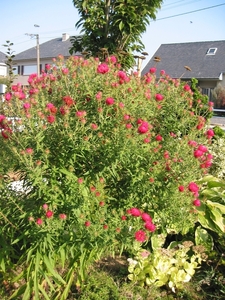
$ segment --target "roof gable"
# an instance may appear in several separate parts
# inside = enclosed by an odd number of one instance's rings
[[[178,78],[182,76],[182,78],[189,79],[194,77],[198,79],[204,78],[205,79],[218,79],[221,73],[225,73],[225,41],[210,41],[206,42],[198,42],[182,43],[166,44],[162,44],[158,49],[142,71],[142,75],[147,73],[151,67],[157,67],[157,78],[161,69],[165,70],[167,74],[174,78]],[[207,54],[207,51],[211,48],[215,48],[217,49],[214,55]],[[153,57],[160,57],[161,61],[156,64]],[[185,71],[185,66],[191,67],[191,71]]]
[[[69,57],[70,55],[69,50],[72,46],[71,42],[69,38],[68,39],[63,41],[63,40],[62,36],[61,38],[56,38],[46,42],[39,45],[40,59],[47,58],[52,58],[56,57],[60,54],[64,56],[65,57]],[[23,60],[29,60],[36,59],[37,57],[37,50],[36,46],[15,55],[14,61]],[[80,55],[80,52],[75,54]]]

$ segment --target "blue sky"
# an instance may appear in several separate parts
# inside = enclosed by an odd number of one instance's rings
[[[158,12],[156,21],[151,21],[146,31],[142,36],[142,40],[145,46],[145,51],[149,53],[149,59],[154,54],[161,44],[185,42],[225,40],[225,0],[165,0],[161,8]],[[35,46],[37,41],[24,33],[38,33],[40,37],[40,43],[59,37],[64,33],[68,33],[72,35],[80,34],[80,30],[76,30],[74,25],[78,21],[79,17],[77,12],[73,5],[72,0],[34,0],[30,1],[26,0],[1,0],[0,51],[5,52],[3,45],[7,39],[14,43],[13,49],[16,54]],[[39,28],[34,27],[34,24],[39,24]],[[148,59],[143,63],[143,67],[147,63]]]

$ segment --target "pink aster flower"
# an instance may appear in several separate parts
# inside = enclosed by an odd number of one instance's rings
[[[185,187],[182,185],[178,187],[179,191],[182,192],[185,190]]]
[[[138,128],[138,133],[143,134],[147,133],[148,129],[148,126],[141,124]]]
[[[127,211],[127,212],[133,216],[137,217],[141,216],[141,211],[137,208],[131,208],[131,209]]]
[[[205,152],[201,152],[203,151],[197,149],[197,150],[194,151],[194,157],[197,158],[201,157],[204,153]]]
[[[156,230],[156,226],[151,222],[147,221],[145,224],[145,229],[146,229],[151,232],[154,232]]]
[[[214,135],[215,134],[213,130],[212,129],[208,129],[210,130],[207,130],[206,134],[208,138],[212,138]]]
[[[63,68],[62,71],[63,74],[66,75],[69,73],[69,69],[67,68]]]
[[[109,72],[109,68],[107,64],[106,63],[102,63],[98,65],[97,69],[97,73],[104,74],[108,72]]]
[[[53,215],[53,211],[49,210],[46,212],[46,216],[47,218],[51,218]]]
[[[47,210],[48,209],[48,205],[45,203],[46,204],[42,204],[44,205],[42,206],[44,210]]]
[[[198,185],[194,182],[190,182],[188,186],[189,191],[194,192],[192,193],[196,193],[200,190],[199,189]]]
[[[116,64],[117,62],[117,58],[116,57],[112,55],[113,56],[107,57],[105,61],[108,63]]]
[[[157,140],[155,141],[162,141],[162,139],[163,139],[161,135],[157,135],[155,139]]]
[[[198,151],[199,150],[203,152],[207,152],[208,150],[208,148],[207,147],[203,145],[199,145],[198,147]]]
[[[36,221],[37,226],[38,225],[42,225],[43,224],[43,220],[40,218],[39,217]]]
[[[187,91],[191,90],[190,86],[187,84],[184,85],[184,90]]]
[[[155,97],[156,101],[162,101],[164,98],[164,96],[160,94],[156,94]]]
[[[4,121],[6,119],[5,115],[0,115],[0,123]]]
[[[63,220],[65,220],[67,217],[67,215],[63,213],[61,214],[59,214],[59,218]]]
[[[107,105],[113,105],[115,101],[112,97],[108,97],[105,102]]]
[[[51,115],[50,115],[48,117],[47,115],[47,120],[50,124],[55,122],[55,116]]]
[[[83,224],[87,227],[89,227],[91,224],[91,222],[89,221],[87,221]]]
[[[195,199],[193,202],[193,205],[198,207],[201,206],[201,201],[199,199]]]
[[[23,108],[26,110],[30,109],[31,106],[30,103],[27,102],[23,104]]]
[[[33,154],[33,149],[32,148],[28,148],[24,151],[28,154]]]
[[[144,213],[141,214],[141,217],[143,221],[147,222],[147,221],[151,222],[152,220],[152,219],[149,214],[144,212]]]
[[[144,242],[146,239],[146,233],[144,231],[140,230],[136,232],[135,233],[135,239],[140,242]]]
[[[6,101],[10,101],[12,97],[12,94],[8,92],[8,93],[5,94],[5,99]]]
[[[155,67],[151,67],[153,68],[150,68],[149,72],[152,74],[156,73],[157,69]]]

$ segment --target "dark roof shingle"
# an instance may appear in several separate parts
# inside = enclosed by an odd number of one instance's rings
[[[70,56],[69,49],[70,49],[72,45],[69,37],[67,40],[63,41],[61,36],[61,38],[56,38],[41,44],[39,46],[40,57],[41,59],[46,58],[52,58],[56,57],[60,54],[66,57]],[[20,53],[15,56],[14,60],[27,60],[36,59],[37,55],[37,50],[36,46],[32,48],[31,48]],[[80,53],[77,53],[73,55],[80,55]]]
[[[225,40],[221,41],[195,42],[184,43],[162,44],[158,49],[142,71],[142,75],[146,74],[150,68],[155,66],[157,69],[157,78],[161,69],[165,70],[167,74],[174,78],[179,78],[183,74],[182,78],[188,79],[192,78],[203,79],[218,79],[221,73],[225,73]],[[207,55],[207,50],[210,48],[217,48],[215,55]],[[157,63],[153,60],[156,56],[161,58],[161,61]],[[184,65],[185,66],[191,67],[191,71],[185,71]]]

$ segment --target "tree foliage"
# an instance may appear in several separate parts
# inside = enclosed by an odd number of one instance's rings
[[[82,28],[80,36],[73,37],[72,40],[73,45],[71,49],[71,53],[84,50],[90,55],[105,58],[106,55],[118,53],[117,54],[121,63],[131,67],[134,61],[132,54],[133,51],[140,52],[144,50],[144,46],[141,40],[141,36],[146,30],[147,25],[149,25],[151,19],[155,20],[157,10],[161,8],[162,0],[96,0],[73,0],[73,4],[78,10],[80,17],[79,21],[75,25],[76,28]]]

